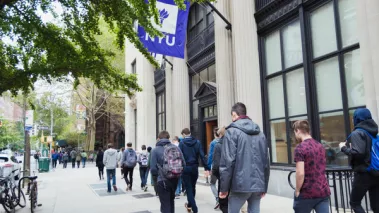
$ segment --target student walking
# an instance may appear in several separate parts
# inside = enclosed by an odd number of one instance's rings
[[[134,169],[137,163],[137,156],[136,152],[132,149],[132,143],[130,142],[128,143],[127,144],[127,149],[124,151],[122,163],[123,169],[124,178],[127,185],[126,191],[130,190],[132,190],[133,182],[133,175]],[[129,178],[128,180],[128,176],[129,174]]]
[[[267,191],[269,176],[268,144],[264,135],[260,130],[259,126],[252,121],[246,114],[246,106],[242,103],[236,103],[232,108],[231,113],[233,122],[228,126],[222,144],[222,151],[220,163],[220,190],[219,199],[225,199],[229,194],[228,203],[228,213],[238,213],[246,201],[248,202],[248,213],[260,213],[260,201]]]
[[[100,146],[96,159],[96,165],[98,168],[98,173],[100,181],[102,178],[104,181],[104,165],[103,161],[104,157],[103,159],[104,154],[101,147]]]
[[[314,209],[318,213],[329,213],[329,202],[330,190],[325,173],[326,165],[325,150],[322,144],[314,139],[310,134],[310,127],[308,121],[304,120],[298,120],[293,125],[294,132],[297,141],[301,142],[295,149],[294,156],[295,154],[294,160],[296,163],[296,188],[293,207],[296,213],[310,213]]]
[[[159,133],[159,140],[156,147],[152,150],[151,155],[151,171],[152,175],[158,176],[157,181],[157,190],[161,205],[160,209],[162,213],[175,213],[175,193],[177,186],[178,180],[183,170],[183,167],[185,163],[184,160],[183,155],[179,148],[171,143],[169,139],[171,137],[167,131],[163,131]]]
[[[53,169],[55,169],[57,165],[57,162],[59,158],[59,153],[56,152],[52,154],[52,165]]]
[[[76,161],[78,170],[80,167],[80,163],[82,159],[81,152],[80,154],[79,150],[76,156]]]
[[[82,160],[82,165],[83,163],[82,168],[85,168],[86,163],[87,159],[87,153],[84,151],[83,150],[81,154]]]
[[[354,172],[354,177],[351,194],[350,204],[355,213],[362,213],[366,212],[361,205],[363,197],[365,196],[368,191],[369,195],[371,208],[374,213],[379,213],[379,147],[378,126],[372,118],[371,113],[368,109],[361,108],[356,110],[355,110],[353,118],[354,130],[348,138],[346,143],[344,142],[340,143],[341,151],[350,157],[350,164]]]
[[[196,193],[196,185],[199,174],[198,173],[199,162],[198,159],[200,158],[204,166],[205,170],[206,176],[209,174],[209,170],[200,141],[195,138],[191,136],[191,132],[187,127],[181,131],[184,138],[181,143],[180,141],[179,147],[183,154],[186,164],[182,176],[186,190],[187,194],[187,201],[189,202],[184,205],[188,211],[193,211],[193,213],[197,213],[198,210],[195,199]]]
[[[221,153],[223,141],[223,139],[226,130],[225,127],[221,127],[223,128],[217,129],[217,133],[218,137],[220,137],[219,141],[215,144],[214,149],[214,151],[212,157],[212,175],[213,175],[217,178],[218,186],[218,195],[220,192],[220,174],[219,170],[220,166]],[[224,198],[219,198],[218,203],[219,201],[219,206],[220,210],[224,213],[228,213],[228,197]]]
[[[88,160],[89,158],[89,162],[93,163],[94,161],[94,153],[92,153],[90,154]]]
[[[214,130],[214,135],[215,139],[211,142],[209,151],[208,156],[208,168],[212,168],[212,163],[214,151],[214,149],[217,143],[219,143],[220,139],[218,132],[219,129],[217,128],[215,129]],[[218,209],[219,207],[219,198],[218,196],[219,192],[216,186],[217,178],[212,172],[211,175],[211,179],[210,184],[211,190],[215,198],[216,202],[214,209]]]
[[[75,168],[75,164],[77,153],[74,148],[70,153],[71,160],[72,164],[72,168]]]
[[[142,150],[142,151],[138,156],[139,169],[141,181],[141,189],[145,191],[146,192],[148,187],[147,186],[147,173],[146,175],[148,168],[148,162],[149,154],[146,150],[146,146],[144,145],[143,144],[141,148]]]
[[[147,147],[148,157],[148,165],[147,170],[145,176],[146,174],[145,179],[146,177],[146,186],[147,184],[148,177],[149,175],[150,167],[151,157],[151,153],[152,147],[148,146],[150,147]]]
[[[62,156],[63,162],[63,167],[64,169],[67,168],[67,164],[69,159],[69,156],[67,152],[63,152],[63,158]]]
[[[107,192],[110,193],[111,193],[111,178],[114,191],[117,191],[116,180],[116,169],[118,160],[117,157],[117,150],[115,149],[113,149],[113,144],[109,143],[111,144],[108,144],[108,149],[104,152],[103,163],[105,165],[107,174]],[[100,149],[98,156],[99,159],[99,156],[101,151]]]

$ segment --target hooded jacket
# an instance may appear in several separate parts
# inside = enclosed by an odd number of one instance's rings
[[[186,166],[193,166],[198,167],[199,165],[199,160],[198,162],[199,156],[206,171],[209,171],[210,169],[205,158],[204,152],[201,145],[200,141],[192,137],[186,137],[180,141],[179,147],[183,154],[186,164]]]
[[[370,134],[375,137],[378,133],[378,126],[372,118],[369,109],[362,108],[358,109],[354,112],[353,122],[354,120],[354,130],[348,138],[346,145],[340,149],[344,153],[349,156],[350,164],[355,172],[367,172],[367,169],[371,162],[371,151],[372,141],[368,134],[360,129],[366,130]]]
[[[150,160],[150,171],[153,176],[158,176],[158,182],[161,181],[165,180],[167,179],[160,174],[159,169],[158,164],[161,168],[163,165],[163,160],[164,150],[164,146],[171,144],[170,140],[166,139],[160,139],[156,145],[156,147],[151,151]],[[183,165],[185,163],[183,158]]]
[[[227,191],[244,193],[257,192],[267,192],[270,170],[268,152],[268,145],[264,134],[260,130],[259,126],[252,121],[247,117],[241,118],[235,121],[227,127],[226,133],[223,139],[222,146],[220,165],[221,192],[229,192]]]
[[[219,140],[215,145],[212,157],[212,174],[213,174],[217,177],[219,177],[220,176],[219,171],[221,155],[222,146],[223,142],[223,137],[219,139]]]
[[[118,160],[117,150],[112,148],[108,149],[104,152],[103,163],[107,170],[108,169],[116,169]]]
[[[212,168],[213,158],[214,151],[216,144],[221,140],[218,138],[216,138],[211,142],[208,156],[208,167],[211,169]]]

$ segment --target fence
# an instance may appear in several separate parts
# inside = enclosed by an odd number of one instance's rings
[[[350,201],[350,193],[352,188],[352,184],[354,173],[351,169],[331,169],[326,169],[326,176],[330,186],[331,190],[331,196],[329,200],[330,202],[330,211],[331,213],[335,212],[340,213],[353,212],[349,203]],[[363,207],[367,213],[369,213],[369,207],[368,196],[367,193],[363,200]],[[295,189],[294,185],[292,184],[291,177],[296,171],[291,171],[288,176],[288,182],[291,187]]]

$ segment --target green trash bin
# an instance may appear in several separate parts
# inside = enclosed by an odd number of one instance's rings
[[[40,157],[39,160],[39,172],[49,172],[50,160],[48,157]]]

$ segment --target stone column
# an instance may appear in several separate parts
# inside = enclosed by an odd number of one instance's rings
[[[226,23],[214,12],[215,26],[215,46],[216,68],[217,96],[218,122],[218,126],[227,126],[231,121],[230,111],[232,106],[234,103],[234,83],[233,68],[232,45],[232,31],[225,29]],[[229,0],[219,0],[215,3],[215,7],[230,21],[230,7]]]
[[[261,94],[260,73],[259,64],[258,41],[257,29],[254,16],[255,8],[254,1],[248,0],[240,0],[236,1],[230,1],[231,6],[233,46],[234,54],[235,84],[235,102],[243,102],[247,108],[247,113],[252,119],[255,122],[262,128],[262,105]]]
[[[357,1],[357,9],[358,27],[360,46],[360,55],[361,59],[364,82],[365,95],[366,101],[366,106],[371,110],[373,118],[378,122],[379,108],[378,110],[379,102],[379,87],[376,83],[379,79],[379,72],[376,70],[379,66],[379,26],[377,22],[379,18],[379,1],[375,0],[367,0],[363,1]]]
[[[172,78],[173,72],[171,65],[166,62],[165,77],[165,88],[166,108],[166,129],[170,134],[172,139],[174,135],[174,122],[173,124],[174,118],[174,112],[173,114],[174,107],[173,102],[174,104],[173,97],[173,82]],[[167,60],[171,62],[172,64],[173,58],[171,57],[167,57]]]
[[[173,92],[172,94],[173,106],[174,117],[173,115],[174,124],[173,135],[180,135],[182,128],[190,128],[190,114],[189,91],[189,79],[188,68],[186,63],[187,59],[173,58],[173,64],[174,66],[172,76],[173,87],[172,88]]]
[[[139,69],[137,63],[137,71],[139,77],[140,75],[142,80],[142,84],[143,91],[139,94],[141,94],[141,101],[137,99],[137,128],[138,132],[137,141],[137,149],[139,150],[142,145],[154,146],[156,141],[156,97],[154,83],[154,72],[155,68],[151,65],[149,61],[141,55],[139,58],[141,59],[142,65]]]

